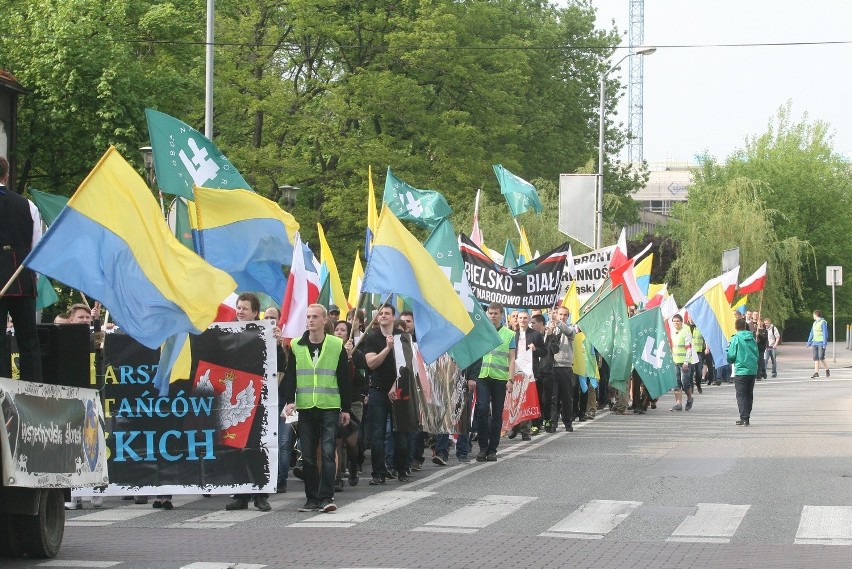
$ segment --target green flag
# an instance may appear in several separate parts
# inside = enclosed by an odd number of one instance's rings
[[[507,239],[506,244],[504,250],[504,256],[502,266],[511,269],[518,267],[518,256],[516,250],[513,245],[510,239]]]
[[[327,310],[331,304],[330,279],[327,273],[325,277],[322,281],[318,297],[316,303],[323,305]]]
[[[497,177],[501,190],[508,204],[510,211],[514,218],[532,208],[536,214],[540,214],[543,208],[540,199],[534,186],[528,182],[506,170],[501,164],[493,165],[493,169]]]
[[[471,331],[448,351],[449,354],[460,368],[465,368],[501,344],[501,340],[493,325],[488,319],[472,292],[468,283],[458,245],[458,241],[451,222],[446,219],[440,221],[424,244],[425,248],[447,276],[464,304],[474,325]]]
[[[389,167],[387,173],[383,200],[389,207],[396,217],[401,220],[409,220],[429,229],[434,229],[441,220],[452,214],[452,210],[443,195],[436,191],[416,189],[395,177]]]
[[[65,196],[57,195],[44,192],[31,188],[29,190],[33,202],[37,207],[42,218],[47,225],[50,226],[70,199]]]
[[[632,369],[631,354],[631,333],[623,290],[620,285],[608,293],[584,315],[578,320],[578,325],[585,334],[587,339],[609,364],[610,372],[610,385],[621,391],[626,393],[627,380]]]
[[[168,115],[149,108],[145,109],[158,187],[165,193],[181,196],[189,200],[193,200],[193,185],[216,189],[252,189],[239,172],[211,141],[195,129],[183,122]]]
[[[41,310],[59,301],[59,298],[49,279],[42,274],[38,274],[36,285],[37,291],[36,310]]]
[[[661,313],[660,306],[644,311],[629,319],[629,324],[632,341],[632,356],[633,366],[644,383],[650,397],[656,399],[676,386],[676,373]]]

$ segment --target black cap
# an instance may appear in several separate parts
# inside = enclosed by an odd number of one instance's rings
[[[332,313],[335,312],[339,314],[340,314],[340,310],[339,307],[333,304],[332,304],[329,306],[328,313]]]

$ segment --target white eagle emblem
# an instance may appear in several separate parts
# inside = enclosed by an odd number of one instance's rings
[[[255,405],[255,390],[253,382],[249,381],[246,387],[236,395],[236,399],[233,403],[233,383],[236,378],[234,371],[227,372],[224,377],[218,381],[224,385],[224,390],[217,395],[209,376],[211,370],[208,368],[198,381],[195,392],[201,396],[217,396],[218,424],[220,430],[224,431],[241,423],[250,417]]]

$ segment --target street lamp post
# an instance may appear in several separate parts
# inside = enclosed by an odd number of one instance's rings
[[[599,99],[599,148],[597,182],[595,249],[601,248],[602,244],[603,213],[604,171],[605,143],[605,124],[606,80],[609,74],[618,68],[624,60],[634,55],[638,55],[643,56],[652,54],[656,51],[656,47],[648,46],[640,46],[633,51],[625,55],[615,64],[600,76],[599,85],[600,90]]]
[[[278,185],[279,194],[280,192],[281,199],[286,206],[291,209],[295,206],[297,194],[300,189],[299,187],[293,186],[288,184]]]

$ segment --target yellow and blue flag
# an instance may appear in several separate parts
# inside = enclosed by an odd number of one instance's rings
[[[718,282],[701,294],[699,294],[683,307],[689,314],[701,332],[716,364],[721,366],[727,361],[726,357],[729,340],[736,332],[734,324],[734,318],[722,283]]]
[[[199,254],[212,265],[230,274],[237,283],[237,290],[241,292],[263,292],[279,303],[283,299],[286,286],[286,280],[282,267],[292,265],[293,237],[300,227],[291,214],[281,209],[278,204],[258,194],[247,190],[235,189],[226,191],[195,186],[194,191],[196,215],[190,220],[195,224],[194,235]]]
[[[112,146],[89,174],[36,247],[24,261],[25,265],[99,300],[108,309],[121,329],[148,348],[157,349],[169,337],[182,332],[201,333],[214,320],[220,301],[234,290],[236,283],[228,274],[213,267],[181,244],[171,233],[150,190],[132,166]]]
[[[634,275],[638,286],[645,298],[650,298],[649,294],[651,274],[654,254],[652,253],[634,265]]]
[[[451,348],[473,329],[473,324],[467,310],[445,274],[429,253],[403,225],[386,205],[381,212],[370,258],[366,267],[362,287],[362,291],[385,294],[395,293],[406,297],[406,302],[412,306],[417,333],[418,344],[425,363],[431,363]]]
[[[368,166],[368,190],[367,213],[367,226],[365,240],[364,258],[368,261],[371,246],[378,222],[378,216],[372,174],[371,166]]]
[[[327,268],[329,282],[330,304],[335,304],[345,312],[349,308],[347,297],[344,292],[337,267],[332,253],[321,224],[317,223],[318,234],[320,243],[320,263]]]

